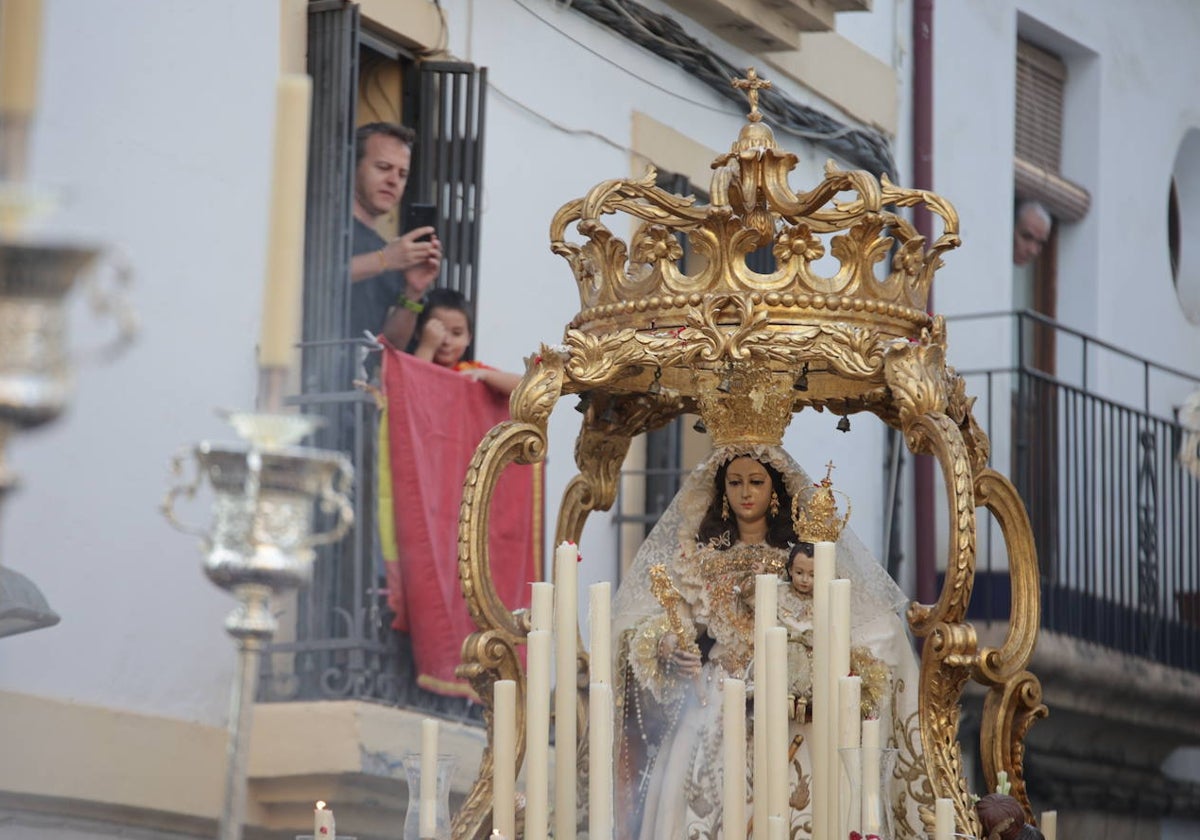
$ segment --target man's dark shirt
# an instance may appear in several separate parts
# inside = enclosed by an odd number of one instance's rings
[[[390,270],[358,282],[351,283],[350,308],[350,337],[361,338],[365,329],[376,335],[383,329],[388,310],[394,305],[405,290],[405,277],[402,271]],[[387,242],[372,229],[354,217],[353,225],[352,256],[379,251]]]

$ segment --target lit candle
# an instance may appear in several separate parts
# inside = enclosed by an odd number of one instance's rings
[[[1042,813],[1040,821],[1040,827],[1045,839],[1046,840],[1056,840],[1057,828],[1057,810],[1050,810]]]
[[[509,840],[515,840],[515,779],[517,723],[516,718],[516,683],[512,680],[499,680],[494,683],[493,696],[493,792],[493,829]]]
[[[829,754],[833,749],[830,737],[837,726],[834,708],[835,700],[830,690],[830,584],[833,579],[835,564],[835,544],[828,542],[816,542],[814,548],[813,633],[813,658],[812,737],[810,748],[813,763],[811,808],[814,829],[813,836],[817,838],[828,838],[833,836],[837,824],[829,822],[829,790],[835,777],[828,776]]]
[[[333,812],[327,808],[325,801],[317,801],[314,813],[314,826],[313,830],[314,840],[336,840],[336,833]]]
[[[577,680],[578,628],[577,579],[578,552],[575,545],[564,541],[556,548],[555,601],[556,687],[555,692],[555,840],[574,840],[576,834],[577,736],[576,720],[578,697]]]
[[[419,813],[419,835],[424,840],[436,837],[437,831],[437,784],[439,724],[437,720],[426,718],[422,720],[421,741],[421,763]]]
[[[882,828],[883,813],[882,809],[881,788],[882,757],[881,748],[881,726],[879,718],[869,718],[862,722],[861,738],[863,783],[862,788],[862,820],[864,833],[879,835]]]
[[[298,336],[303,285],[303,264],[309,117],[311,98],[311,79],[305,75],[286,75],[279,78],[277,85],[274,158],[266,270],[260,340],[260,367],[287,367]]]
[[[588,828],[590,840],[612,840],[613,834],[613,714],[612,687],[608,683],[594,682],[590,684],[589,703],[589,749]]]
[[[844,766],[839,776],[841,788],[839,799],[842,804],[839,814],[844,821],[840,836],[847,837],[851,831],[861,833],[862,785],[861,744],[861,676],[844,676],[839,678],[839,751]]]
[[[781,818],[786,824],[789,814],[789,780],[787,750],[789,746],[786,698],[788,680],[787,653],[787,632],[784,627],[769,627],[766,632],[766,686],[759,681],[759,688],[765,688],[767,695],[767,783],[768,815],[770,819]]]
[[[611,628],[611,584],[606,581],[593,584],[589,587],[589,634],[591,646],[590,657],[590,681],[612,685]]]
[[[27,116],[33,113],[36,104],[42,24],[42,0],[3,0],[0,4],[0,114]]]
[[[946,798],[937,798],[935,802],[935,840],[952,840],[955,826],[953,800]]]
[[[755,583],[754,648],[755,665],[754,720],[754,763],[753,788],[755,792],[752,804],[754,840],[767,840],[769,805],[767,776],[769,765],[767,754],[768,733],[767,690],[764,672],[766,652],[766,630],[778,624],[778,578],[773,575],[756,575]]]
[[[849,675],[850,665],[850,604],[851,582],[844,579],[834,579],[829,583],[830,637],[830,676],[826,690],[832,709],[832,715],[829,720],[827,770],[832,781],[827,790],[830,828],[836,829],[843,814],[840,783],[841,769],[837,746],[839,721],[838,700],[838,688],[840,677]]]
[[[747,755],[745,733],[746,718],[745,695],[745,682],[727,677],[723,682],[723,812],[726,829],[724,837],[744,839],[745,816]]]
[[[549,715],[551,648],[550,632],[546,630],[533,630],[527,636],[528,660],[526,711],[526,805],[525,840],[546,840],[548,827]]]
[[[552,630],[554,589],[553,583],[542,581],[532,583],[531,607],[530,616],[531,630],[543,630],[548,631]]]

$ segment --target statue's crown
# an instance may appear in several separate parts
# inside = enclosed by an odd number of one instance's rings
[[[851,509],[848,497],[840,491],[833,488],[831,476],[833,465],[831,461],[827,466],[827,474],[821,481],[798,492],[793,499],[793,525],[799,539],[810,543],[825,542],[836,542],[850,517]],[[846,503],[845,515],[839,515],[835,494],[842,497]]]
[[[697,398],[700,414],[715,446],[744,445],[781,445],[785,428],[791,421],[795,396],[791,376],[774,373],[769,367],[745,365],[729,365],[724,371],[706,376],[707,385],[702,384]]]

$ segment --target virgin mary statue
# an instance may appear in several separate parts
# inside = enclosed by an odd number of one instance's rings
[[[812,838],[810,794],[812,766],[808,747],[811,731],[811,634],[810,597],[784,580],[790,555],[812,550],[795,532],[792,501],[813,485],[808,476],[781,447],[782,426],[765,435],[747,435],[706,417],[717,448],[687,477],[674,500],[641,547],[614,600],[614,630],[617,641],[618,753],[618,836],[624,840],[745,840],[750,826],[726,826],[723,822],[721,685],[726,676],[746,680],[748,695],[753,693],[754,575],[778,574],[780,622],[789,629],[790,743],[789,752],[790,840]],[[889,746],[899,748],[901,768],[889,789],[897,836],[915,836],[920,827],[912,794],[920,766],[915,747],[917,668],[905,625],[897,614],[907,601],[902,591],[847,528],[836,546],[836,575],[852,581],[852,666],[863,678],[863,716],[880,718]],[[669,612],[653,589],[662,590],[664,569],[675,602]],[[747,766],[747,815],[753,798],[753,767]]]

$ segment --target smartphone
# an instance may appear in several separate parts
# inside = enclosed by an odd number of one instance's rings
[[[431,204],[413,203],[408,206],[405,214],[403,231],[407,232],[417,228],[435,226],[437,219],[437,207]],[[430,235],[422,236],[418,241],[429,241]]]

